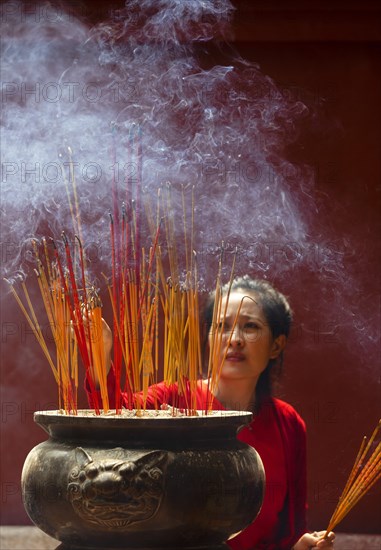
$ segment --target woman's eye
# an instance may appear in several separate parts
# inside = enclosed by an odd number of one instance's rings
[[[245,329],[248,330],[258,330],[260,328],[258,324],[255,322],[249,322],[245,324]]]
[[[219,321],[221,322],[216,322],[215,329],[218,332],[225,331],[226,329],[226,325],[222,322],[224,321]]]

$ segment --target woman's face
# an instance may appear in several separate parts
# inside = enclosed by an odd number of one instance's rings
[[[262,309],[254,293],[237,290],[230,294],[224,324],[223,319],[227,299],[223,298],[220,318],[217,324],[222,333],[220,356],[221,362],[226,352],[225,359],[221,373],[221,378],[230,379],[246,379],[255,382],[266,367],[270,359],[274,359],[280,354],[287,340],[284,335],[274,339]],[[209,335],[209,343],[212,338],[212,330]]]

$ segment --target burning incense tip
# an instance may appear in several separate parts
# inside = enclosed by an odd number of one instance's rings
[[[74,238],[78,243],[78,244],[81,249],[83,248],[81,240],[78,235],[76,235],[75,233]]]
[[[68,246],[69,242],[68,244],[68,241],[67,237],[64,231],[62,231],[61,235],[65,246]]]

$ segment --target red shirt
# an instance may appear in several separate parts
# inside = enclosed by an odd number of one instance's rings
[[[289,550],[306,530],[306,434],[305,423],[293,408],[283,401],[271,398],[262,407],[252,422],[239,433],[238,438],[255,448],[261,457],[266,475],[266,489],[262,508],[256,520],[239,534],[228,541],[228,545],[234,550]],[[163,404],[184,408],[189,406],[190,399],[188,391],[186,395],[179,395],[177,385],[166,386],[163,382],[149,388],[145,403],[147,409],[155,408]],[[200,380],[197,384],[196,398],[198,410],[205,410],[210,402],[213,410],[224,410],[222,404],[207,391],[207,385]],[[114,400],[115,376],[112,368],[107,381],[111,408]],[[134,394],[134,399],[143,404],[143,394]],[[129,407],[127,394],[122,394],[124,406]],[[90,406],[94,406],[90,393],[87,388]]]
[[[277,537],[278,516],[282,510],[285,502],[287,491],[287,475],[285,463],[285,454],[281,436],[273,407],[266,406],[251,423],[240,432],[238,439],[254,447],[262,458],[266,476],[266,484],[264,500],[261,510],[255,521],[240,534],[229,541],[229,546],[233,549],[248,549],[261,544],[271,544]]]

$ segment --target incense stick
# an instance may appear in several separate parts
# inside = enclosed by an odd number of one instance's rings
[[[373,486],[381,478],[381,443],[379,443],[369,457],[367,457],[373,443],[376,438],[381,427],[381,419],[373,432],[367,444],[366,437],[364,437],[347,481],[336,508],[328,524],[324,537],[339,524],[349,512],[359,501]]]

